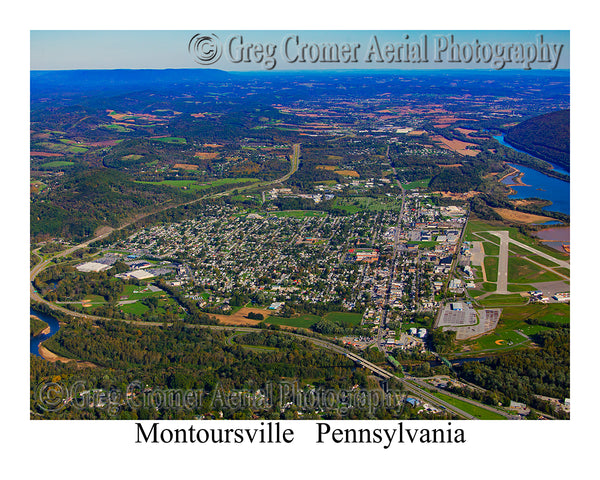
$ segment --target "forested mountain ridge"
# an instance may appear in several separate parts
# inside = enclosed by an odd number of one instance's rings
[[[568,169],[570,165],[570,110],[562,110],[538,116],[528,119],[509,129],[506,139],[509,143],[532,154],[542,158],[556,163]]]

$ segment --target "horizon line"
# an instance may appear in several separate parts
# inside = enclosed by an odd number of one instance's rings
[[[570,71],[570,68],[542,69],[538,69],[532,68],[528,70],[521,68],[504,68],[500,69],[488,68],[414,68],[371,68],[325,69],[302,69],[266,70],[262,69],[256,70],[227,70],[216,68],[178,67],[144,67],[140,68],[81,68],[59,69],[30,69],[30,72],[65,72],[88,71],[160,71],[177,70],[216,71],[227,73],[263,73],[267,74],[282,73],[321,72],[358,72],[362,71],[377,72],[396,72],[400,71],[417,72],[430,72],[443,71],[466,72],[526,72],[559,72]]]

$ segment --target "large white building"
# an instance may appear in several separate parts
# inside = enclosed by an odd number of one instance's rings
[[[98,272],[106,270],[110,268],[111,268],[111,266],[106,264],[95,262],[88,262],[77,266],[76,265],[76,269],[81,272]]]

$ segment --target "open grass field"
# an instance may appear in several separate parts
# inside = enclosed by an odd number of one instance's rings
[[[124,297],[128,297],[124,300],[131,300],[142,299],[154,296],[160,296],[166,293],[162,291],[156,292],[146,291],[142,291],[146,288],[143,286],[129,285],[125,285],[121,298]]]
[[[128,155],[121,157],[121,160],[128,161],[133,161],[141,159],[143,156],[144,155],[135,154],[132,154]]]
[[[436,246],[440,242],[432,241],[418,241],[416,242],[407,242],[407,245],[418,245],[418,246],[421,250],[425,250],[430,249]]]
[[[560,276],[546,270],[539,266],[532,263],[525,258],[515,257],[509,257],[508,262],[508,282],[513,283],[531,283],[562,280]]]
[[[107,303],[105,298],[103,296],[99,295],[86,295],[84,299],[82,301],[83,304],[103,304]]]
[[[526,257],[538,263],[552,268],[557,267],[558,267],[558,264],[550,260],[530,252]]]
[[[530,336],[551,328],[543,325],[531,325],[525,322],[529,319],[536,319],[557,324],[568,324],[570,320],[569,304],[530,304],[522,306],[509,306],[503,307],[500,321],[494,332],[476,339],[466,342],[465,346],[472,352],[487,351],[501,351],[529,347],[532,343],[523,335]]]
[[[266,319],[266,323],[274,325],[287,326],[299,328],[310,328],[314,324],[320,321],[322,318],[316,315],[305,314],[297,317],[285,318],[280,317],[270,316]]]
[[[212,187],[220,186],[225,185],[232,185],[237,183],[258,182],[259,179],[247,177],[243,177],[239,178],[226,178],[215,180],[207,184],[202,185],[196,184],[190,188],[200,190]]]
[[[506,289],[510,292],[525,292],[537,290],[536,288],[531,285],[523,284],[508,284]]]
[[[500,238],[495,235],[485,232],[478,232],[478,235],[482,238],[486,239],[488,241],[485,243],[491,243],[499,246],[500,242]]]
[[[124,313],[126,313],[134,315],[142,315],[148,311],[149,307],[139,302],[129,304],[121,305],[120,308]]]
[[[419,188],[427,188],[431,180],[431,178],[425,178],[427,179],[418,180],[407,183],[402,185],[404,189],[409,190]]]
[[[486,279],[491,282],[497,282],[498,270],[498,257],[492,256],[486,256],[484,259],[484,263],[486,275]]]
[[[42,147],[41,148],[45,150],[49,150],[53,152],[57,152],[65,154],[74,154],[83,153],[87,152],[88,148],[81,146],[74,145],[63,143],[41,142],[34,145],[38,148]]]
[[[519,327],[527,324],[523,322],[527,319],[536,319],[561,324],[566,324],[570,323],[570,305],[559,303],[541,304],[532,304],[521,307],[507,307],[503,309],[501,317],[501,323],[506,323],[510,322],[519,324]]]
[[[296,317],[286,318],[270,316],[266,319],[266,323],[276,325],[300,328],[309,328],[313,325],[321,320],[320,316],[309,314],[304,314]],[[346,328],[350,328],[359,324],[362,318],[362,314],[345,312],[330,312],[323,317],[323,318]]]
[[[448,395],[443,394],[439,392],[434,392],[433,395],[472,415],[482,420],[504,420],[504,417],[496,413],[456,398]]]
[[[523,256],[533,255],[533,253],[532,252],[512,243],[509,243],[509,254],[515,254]]]
[[[478,299],[478,301],[482,306],[489,307],[496,307],[508,305],[524,305],[528,303],[528,298],[524,297],[519,294],[510,294],[506,295],[500,294],[492,294],[482,299]]]
[[[53,162],[48,162],[41,165],[41,167],[48,168],[55,168],[66,167],[74,165],[74,162],[66,161],[51,161]]]
[[[338,183],[334,180],[320,180],[313,183],[316,185],[335,185]]]
[[[277,217],[291,217],[295,218],[316,217],[322,217],[327,216],[327,213],[322,211],[302,210],[291,210],[287,211],[272,212],[271,214]]]
[[[99,128],[103,128],[103,129],[120,133],[125,133],[132,132],[133,130],[124,126],[116,124],[103,124],[105,125],[100,125]]]
[[[495,256],[499,255],[499,249],[500,249],[498,244],[489,242],[485,240],[482,244],[484,248],[484,251],[485,255],[490,255]]]
[[[164,185],[179,188],[184,188],[194,190],[201,190],[216,186],[227,185],[238,183],[255,182],[260,180],[253,178],[225,178],[212,181],[212,182],[202,184],[197,182],[196,180],[164,180],[156,182],[142,181],[137,181],[136,183],[152,184],[159,185]]]
[[[162,143],[177,144],[187,144],[187,140],[185,138],[177,137],[163,137],[159,138],[155,138],[152,140],[157,141]]]
[[[522,335],[518,334],[514,329],[508,328],[498,328],[493,332],[471,341],[469,344],[473,351],[479,351],[483,350],[488,351],[503,351],[530,345],[531,342]]]
[[[362,319],[362,314],[357,313],[343,312],[331,312],[327,314],[323,317],[327,320],[334,322],[342,326],[346,327],[350,327],[354,326],[359,325]]]
[[[563,275],[570,276],[570,269],[562,267],[559,267],[555,269],[558,273],[562,273]]]
[[[401,210],[401,201],[395,198],[387,197],[376,198],[368,197],[343,197],[345,198],[336,197],[334,204],[335,207],[345,210],[349,213],[355,213],[361,211]]]
[[[196,180],[163,180],[158,182],[144,181],[136,181],[136,183],[150,184],[155,185],[163,185],[180,188],[189,187],[192,185],[196,184]]]
[[[255,353],[270,353],[279,351],[279,348],[267,346],[248,345],[242,344],[237,344],[241,347],[247,350],[251,351]]]

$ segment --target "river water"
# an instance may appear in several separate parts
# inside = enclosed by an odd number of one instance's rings
[[[505,141],[505,135],[497,135],[492,137],[497,140],[501,144],[514,150],[519,152],[524,153],[530,156],[551,164],[553,168],[556,172],[561,173],[566,175],[570,175],[570,172],[566,171],[563,167],[550,161],[536,156],[515,147]]]
[[[59,322],[54,318],[42,313],[30,309],[30,314],[38,318],[50,326],[50,332],[47,334],[41,334],[30,338],[30,353],[35,355],[40,356],[39,351],[39,347],[42,342],[48,339],[54,335],[59,329]]]
[[[543,210],[561,212],[561,213],[570,214],[570,183],[559,179],[548,176],[531,168],[509,163],[509,164],[523,173],[521,180],[527,186],[510,186],[516,192],[508,198],[512,199],[537,198],[551,201],[553,204],[542,208]],[[523,152],[515,148],[505,142],[503,136],[494,136],[501,144],[520,152]],[[554,164],[547,162],[552,164],[557,172],[568,174],[565,170]],[[513,185],[512,177],[508,177],[502,182],[508,185]]]

